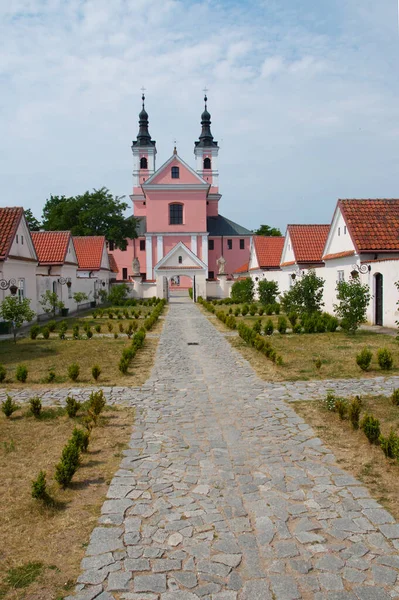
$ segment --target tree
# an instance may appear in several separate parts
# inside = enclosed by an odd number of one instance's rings
[[[236,282],[232,285],[231,293],[231,297],[235,303],[249,303],[253,301],[254,295],[254,283],[251,278],[247,278]]]
[[[24,212],[30,231],[38,231],[42,228],[40,223],[33,214],[31,209],[25,209]]]
[[[362,284],[359,277],[351,277],[348,282],[344,281],[339,281],[336,288],[338,304],[334,304],[334,310],[338,316],[342,319],[340,324],[343,329],[348,332],[355,333],[361,323],[366,322],[366,316],[367,308],[370,302],[371,298],[370,290],[368,284]]]
[[[73,295],[73,299],[77,305],[77,310],[79,309],[79,305],[86,301],[88,301],[88,296],[86,293],[82,292],[75,292]]]
[[[74,236],[104,235],[108,241],[113,241],[118,248],[125,249],[127,245],[127,239],[137,237],[136,230],[136,222],[134,218],[125,219],[124,212],[128,207],[128,203],[122,202],[123,197],[113,197],[111,193],[106,187],[91,192],[87,191],[82,195],[67,198],[63,196],[50,196],[44,207],[42,216],[43,228],[47,230],[69,230]]]
[[[49,290],[45,290],[47,291],[41,295],[41,299],[39,303],[42,307],[45,313],[49,314],[52,312],[55,317],[56,311],[57,307],[60,310],[66,306],[61,300],[60,302],[56,293]]]
[[[0,305],[0,315],[3,319],[12,323],[14,339],[14,343],[16,343],[16,337],[17,331],[25,321],[29,322],[33,320],[35,316],[34,312],[30,307],[30,299],[25,298],[21,299],[17,296],[7,296]]]
[[[284,311],[287,313],[294,311],[298,312],[302,315],[310,315],[317,312],[321,312],[321,309],[324,304],[322,300],[323,296],[324,279],[317,276],[314,269],[310,269],[309,271],[296,279],[294,284],[291,289],[284,294],[281,301]]]
[[[258,228],[258,229],[253,231],[254,235],[261,236],[270,236],[277,237],[282,235],[280,229],[263,224]]]
[[[277,281],[269,281],[261,280],[258,285],[258,293],[260,302],[264,305],[270,305],[276,303],[276,298],[279,294],[279,289]]]
[[[108,301],[113,305],[118,306],[123,305],[128,295],[129,287],[125,282],[121,284],[113,285],[112,286],[108,295]]]

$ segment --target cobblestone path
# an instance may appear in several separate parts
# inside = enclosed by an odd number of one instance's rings
[[[333,456],[292,408],[280,399],[271,399],[268,391],[249,366],[192,303],[171,303],[161,338],[154,370],[143,391],[148,393],[137,409],[137,416],[129,448],[110,486],[98,527],[94,529],[84,558],[76,596],[80,600],[110,600],[114,598],[130,600],[308,600],[382,600],[399,597],[399,587],[396,582],[399,571],[399,525],[368,493],[359,482],[338,467]]]

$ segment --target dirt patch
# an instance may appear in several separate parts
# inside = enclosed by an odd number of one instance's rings
[[[7,600],[60,600],[73,589],[80,570],[80,566],[90,534],[96,524],[110,482],[121,461],[122,452],[129,440],[134,420],[134,409],[107,408],[99,426],[93,430],[88,453],[82,455],[82,464],[74,476],[70,489],[61,490],[53,479],[56,464],[77,421],[66,416],[38,420],[27,415],[27,407],[21,407],[10,420],[0,414],[0,515],[0,562],[2,566],[0,576],[0,598]],[[47,507],[31,498],[31,483],[41,469],[46,470],[51,496],[55,501],[55,506]],[[6,582],[14,572],[13,582],[18,581],[18,573],[30,575],[29,563],[36,565],[36,579],[24,589],[11,589]]]
[[[399,519],[399,465],[397,461],[385,458],[381,448],[370,444],[361,430],[354,431],[347,420],[341,421],[338,415],[325,409],[321,402],[311,401],[307,402],[294,402],[289,405],[308,423],[313,427],[317,435],[335,455],[338,463],[342,468],[364,483],[373,497],[389,510],[398,521]],[[363,398],[364,407],[363,411],[372,414],[380,420],[382,433],[387,436],[391,428],[399,433],[399,407],[392,405],[389,398],[381,396]]]

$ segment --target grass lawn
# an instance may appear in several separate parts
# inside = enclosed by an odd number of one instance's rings
[[[354,431],[347,420],[341,421],[337,413],[332,413],[325,409],[321,402],[311,401],[308,402],[294,402],[290,405],[307,423],[313,427],[316,433],[334,453],[340,466],[362,481],[368,488],[373,497],[386,507],[398,521],[399,519],[399,465],[397,461],[386,458],[379,446],[370,445],[362,430]],[[364,405],[363,414],[367,411],[379,419],[383,435],[388,435],[391,428],[399,433],[399,407],[392,405],[390,399],[385,397],[368,397],[362,398]]]
[[[60,600],[73,590],[90,534],[96,523],[111,479],[121,460],[121,454],[129,439],[134,418],[134,409],[106,408],[99,426],[93,429],[88,453],[83,455],[82,463],[72,481],[71,487],[63,491],[53,480],[54,471],[62,450],[76,424],[76,420],[63,415],[38,420],[28,415],[27,407],[22,407],[9,420],[0,412],[0,515],[0,561],[2,566],[0,572],[0,598],[7,600]],[[31,497],[31,481],[37,476],[40,469],[46,470],[51,497],[56,501],[53,507],[46,507]],[[58,415],[61,409],[53,409],[53,414]],[[52,409],[46,409],[47,416]]]
[[[390,336],[359,330],[355,335],[347,334],[341,330],[334,333],[312,334],[289,334],[282,335],[277,332],[269,338],[273,346],[283,359],[283,366],[277,366],[256,350],[245,343],[238,335],[226,338],[252,365],[261,379],[270,381],[297,380],[370,377],[399,374],[399,345],[395,338]],[[377,350],[385,346],[392,352],[394,359],[394,368],[389,371],[382,371],[377,362]],[[365,346],[369,347],[374,354],[370,369],[366,372],[362,371],[356,364],[356,356]],[[220,331],[224,332],[231,331],[213,315],[201,307],[203,312]],[[246,317],[237,317],[237,322],[243,320],[250,328],[259,317]],[[317,369],[314,362],[319,356],[322,362],[321,370]],[[261,317],[263,327],[270,317]],[[277,322],[277,317],[273,315],[272,320]]]
[[[67,321],[69,326],[65,340],[60,340],[58,335],[59,323],[55,332],[46,341],[41,334],[34,341],[27,337],[18,340],[15,345],[11,340],[0,342],[0,362],[7,370],[6,380],[0,386],[8,388],[31,387],[39,389],[50,385],[55,387],[95,385],[90,371],[95,363],[103,369],[97,384],[107,386],[118,385],[141,386],[149,376],[153,363],[158,342],[156,337],[147,337],[144,346],[137,354],[125,376],[120,373],[118,366],[122,351],[132,343],[125,334],[119,332],[119,323],[125,331],[130,321],[137,322],[139,329],[144,322],[144,315],[150,311],[149,307],[142,307],[142,316],[137,320],[98,318],[94,320],[91,314],[81,318],[72,318]],[[28,369],[28,378],[26,383],[19,383],[15,377],[15,371],[18,364],[25,364]],[[67,375],[67,367],[74,362],[80,364],[80,374],[77,382],[71,382]],[[161,318],[147,335],[158,335],[162,329],[163,322]],[[72,328],[77,322],[80,326],[81,339],[76,340],[72,339]],[[82,326],[87,322],[92,326],[93,338],[87,339]],[[50,369],[54,369],[56,376],[56,382],[49,384],[45,381]],[[101,333],[97,334],[94,330],[94,325],[101,325]],[[108,331],[108,322],[113,326],[113,332]],[[113,333],[118,332],[118,338],[114,340]]]

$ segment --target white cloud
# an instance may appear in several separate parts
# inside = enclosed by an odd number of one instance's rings
[[[3,194],[2,204],[22,204],[33,209],[38,216],[48,194],[74,194],[93,187],[108,186],[116,194],[130,194],[132,166],[130,144],[137,131],[141,85],[146,86],[151,135],[157,140],[159,165],[170,155],[176,137],[180,155],[192,164],[193,141],[199,136],[203,86],[207,85],[214,137],[220,141],[221,212],[252,228],[262,221],[284,226],[287,221],[329,221],[336,196],[397,196],[396,176],[397,136],[399,117],[397,105],[396,58],[391,8],[387,0],[379,0],[379,13],[370,0],[345,2],[345,11],[337,0],[330,0],[318,8],[304,1],[299,11],[294,0],[240,5],[220,1],[154,0],[15,0],[0,5],[0,130],[3,134],[0,149],[0,181]]]

